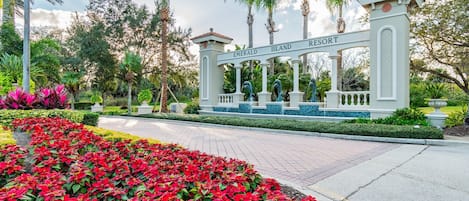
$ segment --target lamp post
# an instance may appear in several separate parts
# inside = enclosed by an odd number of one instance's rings
[[[22,86],[24,91],[29,92],[30,90],[30,0],[24,0],[24,31],[23,52],[23,80]]]

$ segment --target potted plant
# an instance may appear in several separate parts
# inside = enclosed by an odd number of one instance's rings
[[[429,98],[425,100],[429,101],[428,102],[428,105],[434,108],[435,110],[434,114],[435,113],[441,113],[440,109],[441,107],[445,107],[447,104],[447,99],[443,97],[445,97],[447,90],[446,84],[445,86],[444,83],[431,83],[426,85],[425,89],[427,93]]]
[[[152,112],[152,107],[147,104],[152,100],[152,94],[151,90],[147,89],[144,90],[140,91],[137,98],[141,104],[142,105],[137,107],[138,111],[137,111],[139,115],[142,114],[151,114]]]
[[[103,106],[102,106],[99,104],[103,102],[103,101],[102,97],[97,93],[94,93],[90,98],[91,103],[93,103],[95,104],[91,107],[91,111],[94,112],[103,112]]]
[[[148,104],[152,99],[152,92],[148,89],[146,89],[139,92],[138,97],[138,101],[143,105],[148,105]]]

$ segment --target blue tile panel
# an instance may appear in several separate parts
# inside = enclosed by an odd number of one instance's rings
[[[281,104],[271,104],[267,103],[266,106],[266,113],[264,114],[281,114],[283,113],[283,109]]]
[[[368,112],[339,111],[323,111],[319,110],[319,106],[313,105],[300,105],[298,110],[283,110],[282,105],[278,104],[267,104],[265,109],[253,109],[250,104],[240,104],[239,108],[223,107],[214,107],[212,111],[219,112],[225,112],[242,113],[265,114],[280,114],[289,115],[312,116],[317,116],[340,117],[345,117],[366,118],[370,118],[370,113]]]

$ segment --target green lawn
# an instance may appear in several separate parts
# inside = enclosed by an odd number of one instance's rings
[[[449,107],[445,107],[441,108],[441,111],[444,113],[449,115],[449,114],[457,111],[461,111],[462,110],[462,106],[447,106]],[[426,114],[429,114],[433,112],[435,110],[431,107],[419,107],[421,108],[417,108]]]

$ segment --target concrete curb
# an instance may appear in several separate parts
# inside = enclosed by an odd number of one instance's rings
[[[444,146],[459,146],[463,145],[469,146],[469,141],[451,140],[422,139],[393,138],[387,137],[379,137],[369,136],[353,135],[337,134],[300,131],[283,130],[263,128],[249,127],[236,126],[206,123],[186,121],[174,120],[162,119],[154,118],[122,116],[106,116],[101,117],[112,118],[122,118],[133,119],[137,118],[143,120],[155,120],[180,124],[211,127],[228,128],[247,130],[281,134],[298,135],[307,136],[322,137],[334,139],[351,140],[362,141],[379,142],[388,143],[411,144],[423,145]]]

